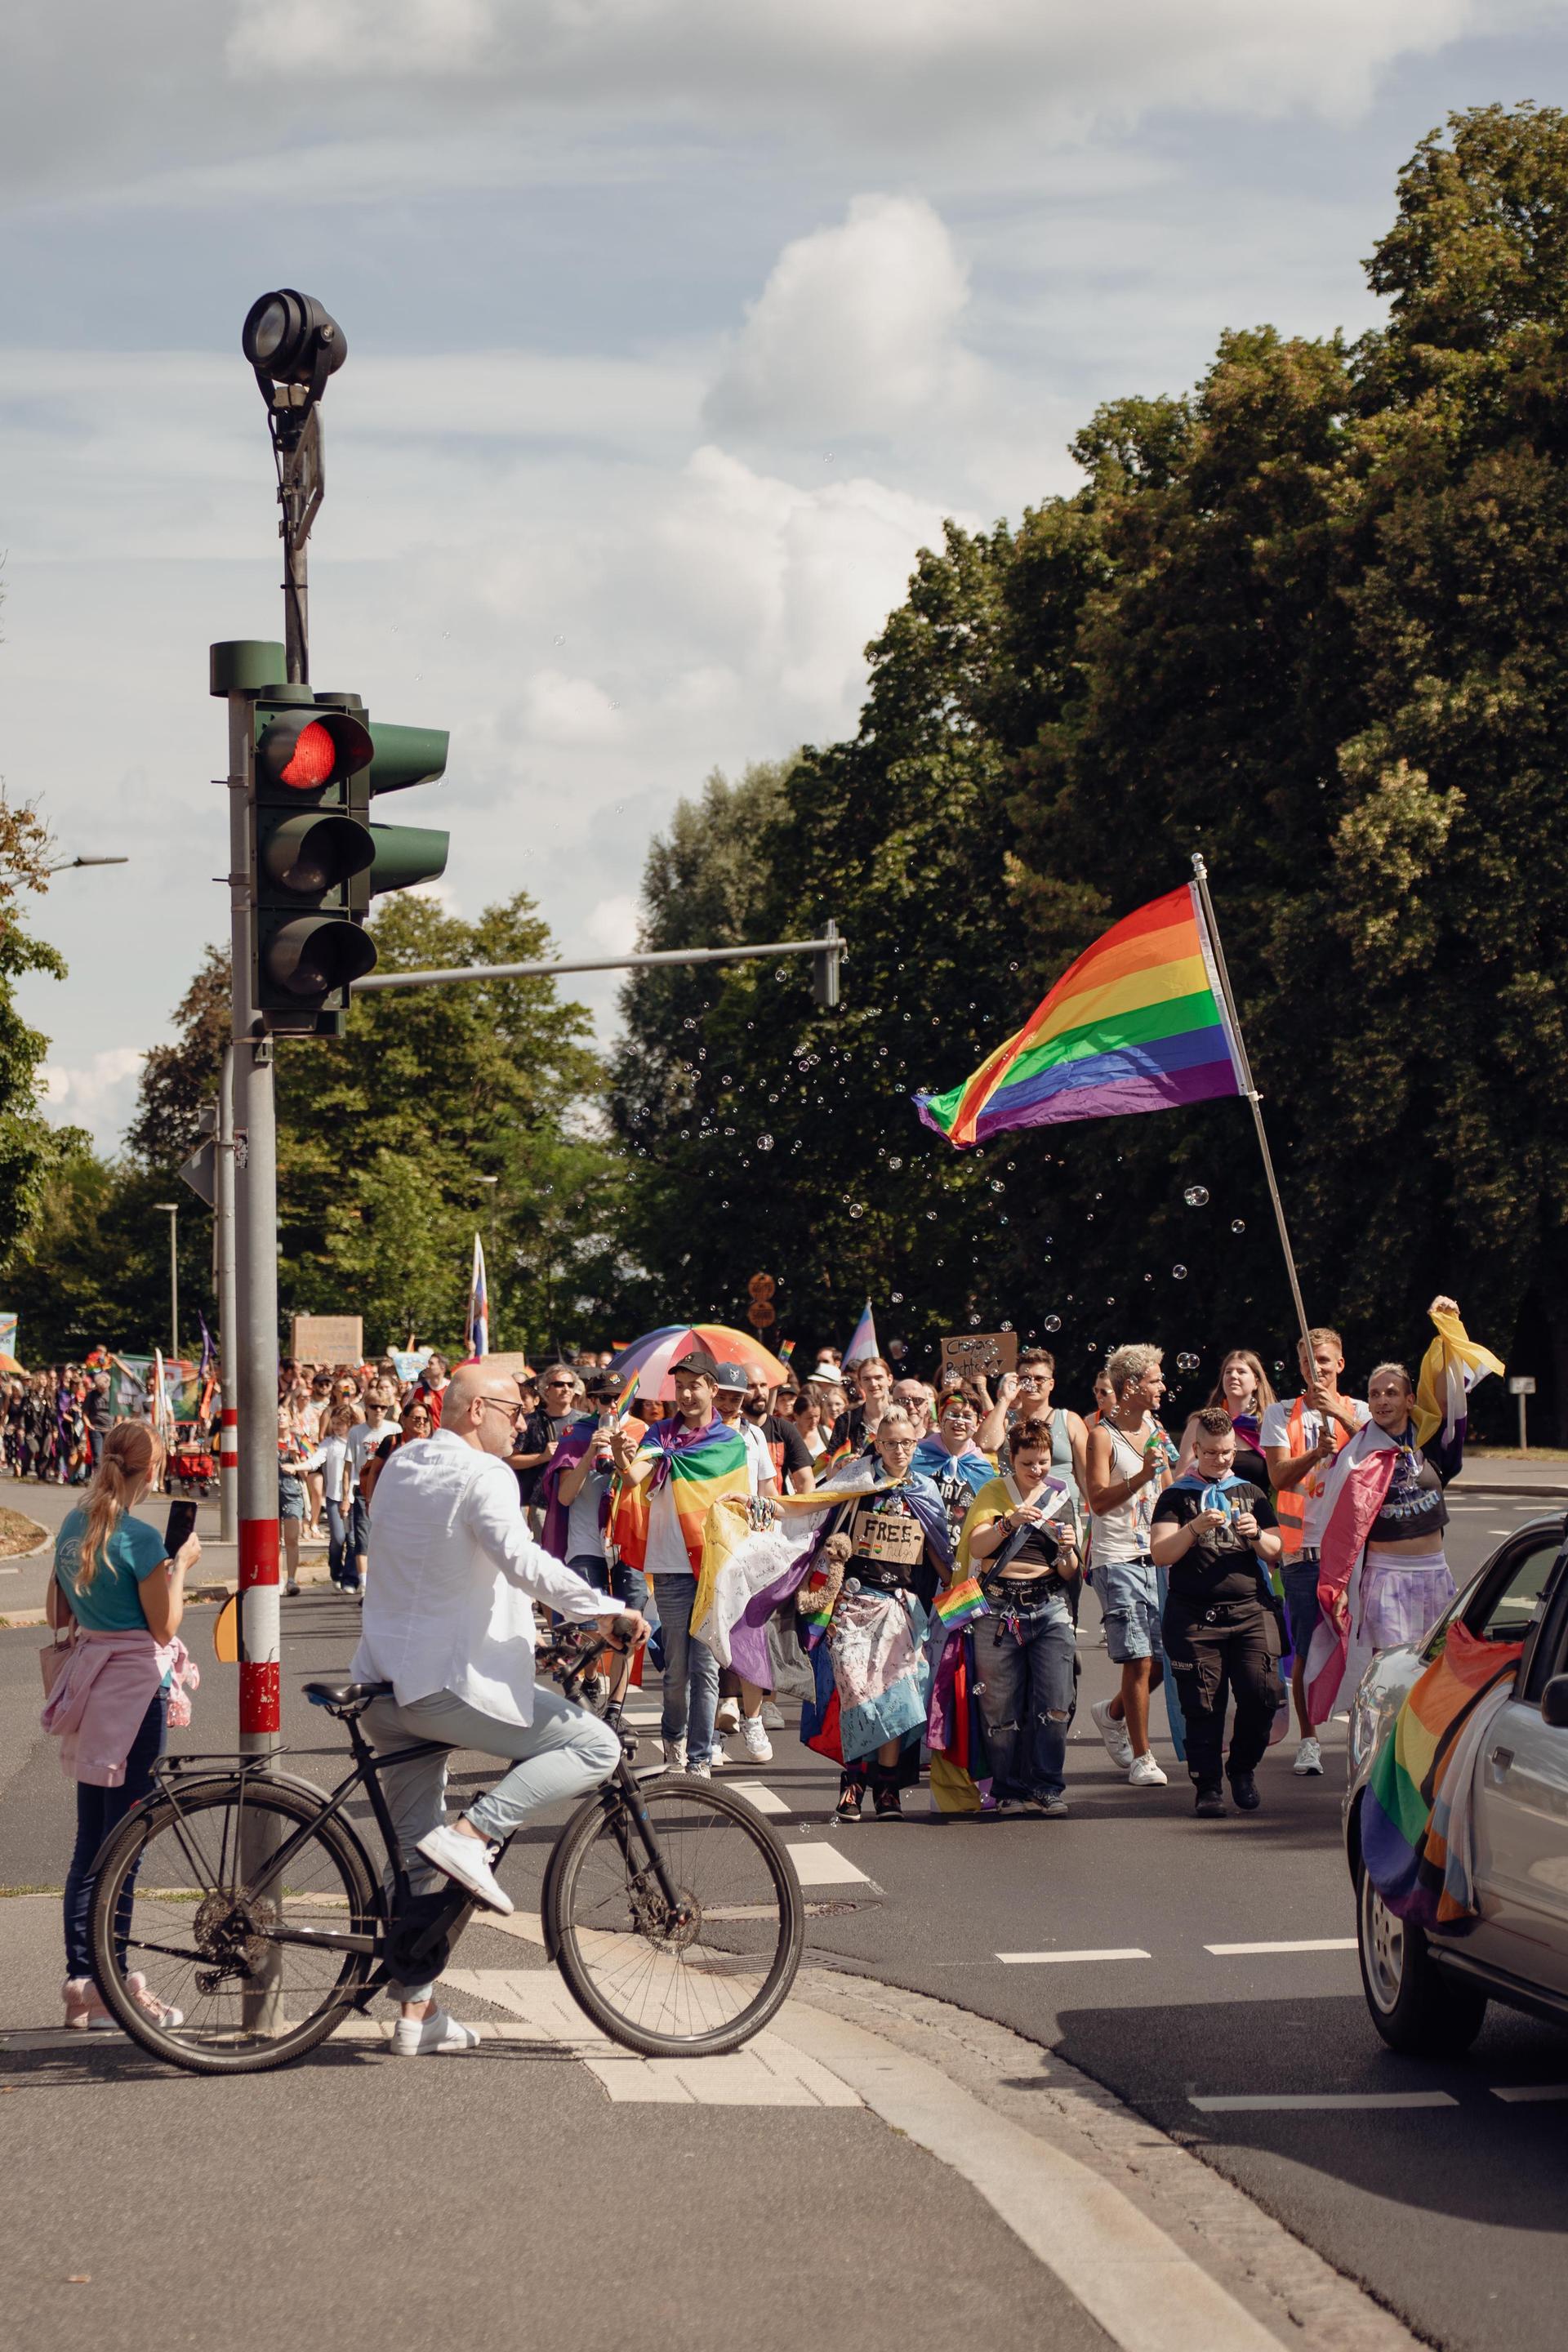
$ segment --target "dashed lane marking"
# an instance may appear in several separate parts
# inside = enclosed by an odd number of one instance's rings
[[[1268,2094],[1191,2096],[1189,2105],[1204,2113],[1326,2111],[1334,2112],[1419,2109],[1458,2107],[1458,2100],[1445,2091],[1374,2094]]]
[[[1098,1949],[1001,1952],[995,1954],[996,1960],[1008,1966],[1048,1964],[1086,1963],[1151,1958],[1152,1955],[1142,1948],[1109,1948]]]
[[[1490,2095],[1500,2101],[1514,2104],[1568,2101],[1568,2084],[1492,2086]]]
[[[1344,1937],[1208,1944],[1203,1948],[1215,1956],[1243,1956],[1356,1950],[1356,1938]]]

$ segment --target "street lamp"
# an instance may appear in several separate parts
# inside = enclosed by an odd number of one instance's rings
[[[77,868],[119,865],[130,862],[128,856],[100,856],[82,855],[42,869],[48,875]]]
[[[177,1325],[178,1321],[177,1234],[178,1203],[174,1202],[152,1203],[155,1210],[168,1213],[170,1218],[171,1361],[178,1359]]]

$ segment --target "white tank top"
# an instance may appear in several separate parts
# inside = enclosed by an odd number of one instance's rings
[[[1092,1515],[1092,1558],[1096,1567],[1147,1559],[1152,1515],[1160,1482],[1151,1478],[1137,1492],[1102,1515]],[[1143,1468],[1143,1449],[1107,1419],[1100,1423],[1110,1439],[1112,1476],[1122,1481],[1136,1475]]]

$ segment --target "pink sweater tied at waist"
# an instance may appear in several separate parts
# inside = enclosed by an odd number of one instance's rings
[[[40,1715],[44,1730],[61,1738],[61,1764],[68,1778],[95,1786],[122,1786],[128,1755],[152,1700],[167,1679],[170,1683],[169,1721],[177,1726],[190,1721],[188,1691],[199,1685],[199,1670],[179,1638],[159,1644],[149,1631],[98,1632],[79,1629],[65,1665]]]

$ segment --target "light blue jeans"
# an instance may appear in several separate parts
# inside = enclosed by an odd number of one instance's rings
[[[718,1659],[703,1642],[690,1634],[690,1620],[696,1594],[695,1578],[655,1574],[651,1580],[658,1611],[663,1652],[661,1737],[666,1743],[686,1739],[688,1763],[710,1761],[715,1750],[714,1720],[718,1706],[720,1673]]]
[[[579,1795],[606,1781],[621,1759],[618,1734],[552,1690],[535,1686],[532,1723],[521,1727],[491,1718],[446,1689],[400,1706],[391,1698],[377,1700],[365,1711],[363,1727],[376,1750],[395,1749],[416,1740],[442,1741],[447,1748],[514,1759],[512,1768],[491,1790],[464,1808],[467,1820],[488,1839],[503,1843],[531,1811]],[[420,1757],[386,1768],[380,1775],[412,1893],[426,1895],[447,1882],[417,1850],[418,1841],[445,1821],[448,1753]],[[410,2002],[429,1999],[433,1987],[390,1986],[393,1996]]]

